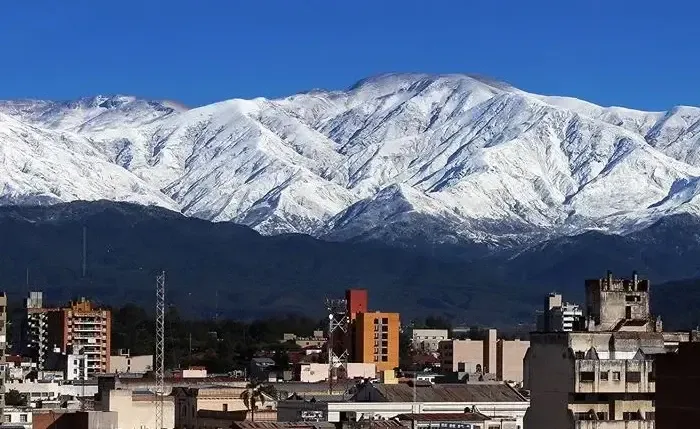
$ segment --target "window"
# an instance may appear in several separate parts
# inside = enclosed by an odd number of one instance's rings
[[[228,410],[228,404],[223,404],[222,409],[225,412],[229,411]]]
[[[648,373],[648,381],[651,382],[655,382],[655,373],[653,371]]]
[[[636,371],[632,372],[626,372],[626,381],[629,382],[633,383],[637,383],[641,382],[641,373]]]
[[[385,355],[381,357],[381,361],[384,362],[388,362],[388,357]]]
[[[26,414],[20,414],[20,417],[19,421],[25,423],[28,421],[28,415]]]
[[[465,367],[465,363],[463,362],[458,362],[458,372],[464,372],[466,371]]]
[[[583,372],[580,372],[579,378],[581,382],[593,382],[595,379],[595,373],[591,371],[587,371]]]
[[[618,371],[613,371],[612,374],[612,380],[615,381],[620,381],[621,373]]]
[[[388,318],[382,318],[382,324],[386,324],[384,325],[388,324]]]
[[[601,371],[599,377],[601,382],[602,381],[608,381],[609,377],[609,372],[607,371]]]

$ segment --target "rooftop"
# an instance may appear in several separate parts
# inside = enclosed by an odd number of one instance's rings
[[[477,384],[444,384],[425,386],[416,386],[415,391],[417,402],[466,402],[470,403],[479,402],[526,402],[525,398],[514,389],[505,383],[479,383]],[[378,395],[388,402],[413,402],[414,388],[407,384],[372,384],[361,387],[354,400],[368,402],[362,398],[364,389],[374,389]]]
[[[480,413],[468,412],[463,413],[433,413],[411,414],[403,414],[396,416],[399,420],[422,421],[447,422],[462,422],[466,421],[471,422],[480,422],[489,420],[490,418]]]

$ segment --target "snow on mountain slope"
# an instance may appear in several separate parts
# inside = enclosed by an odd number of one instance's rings
[[[37,168],[21,170],[26,159],[8,158],[4,164],[2,203],[94,199],[127,199],[179,209],[182,213],[211,220],[243,222],[264,233],[302,232],[337,239],[385,236],[401,228],[417,233],[422,225],[440,240],[523,241],[544,235],[569,234],[595,227],[621,233],[674,212],[700,213],[697,181],[700,176],[700,108],[677,107],[667,112],[645,112],[617,107],[603,107],[573,98],[535,95],[487,78],[465,75],[388,74],[362,80],[346,91],[311,91],[280,99],[231,100],[191,109],[169,102],[153,102],[125,96],[87,98],[72,102],[24,101],[0,102],[0,146],[5,155],[31,145]],[[112,180],[99,179],[94,164],[105,170]]]

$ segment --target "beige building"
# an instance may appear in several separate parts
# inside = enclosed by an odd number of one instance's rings
[[[329,371],[329,367],[327,363],[310,363],[306,364],[298,364],[298,381],[309,383],[315,383],[328,380]],[[376,375],[376,365],[373,363],[357,363],[351,362],[346,364],[346,378],[350,379],[365,378],[374,378]]]
[[[293,342],[298,346],[302,348],[318,348],[322,347],[326,344],[327,340],[322,330],[318,330],[314,332],[312,337],[300,337],[295,334],[291,333],[284,333],[281,342],[284,343]]]
[[[518,340],[498,340],[496,329],[488,329],[486,340],[455,340],[441,341],[439,344],[440,364],[443,372],[450,373],[485,374],[491,374],[493,378],[504,381],[523,382],[523,359],[530,342]]]
[[[115,390],[110,390],[102,393],[100,398],[95,407],[102,411],[109,411],[117,413],[117,429],[132,429],[155,428],[156,424],[155,417],[155,396],[151,393],[147,391]],[[165,396],[163,404],[163,421],[164,429],[171,429],[175,427],[175,418],[173,400],[172,396]]]
[[[240,396],[246,388],[215,386],[197,388],[177,387],[172,390],[175,403],[175,429],[187,429],[200,426],[198,411],[205,410],[231,412],[248,410]],[[261,418],[276,420],[276,413],[277,403],[276,399],[263,394],[265,401],[257,403],[255,416]],[[274,413],[274,418],[270,415]]]
[[[109,365],[109,373],[133,373],[142,374],[152,370],[153,368],[153,355],[149,355],[131,356],[129,350],[120,350],[118,354],[110,356]]]
[[[525,387],[530,390],[531,403],[524,420],[525,428],[570,429],[653,429],[655,414],[655,356],[675,350],[679,343],[690,340],[690,333],[665,333],[660,331],[661,323],[649,314],[649,282],[634,275],[631,279],[614,279],[609,272],[607,278],[586,281],[587,297],[586,331],[572,332],[536,332],[531,334],[531,343],[525,359]]]
[[[523,369],[525,355],[530,346],[530,341],[514,340],[510,341],[501,339],[497,341],[496,363],[496,376],[498,380],[507,381],[518,383],[522,383],[524,378]]]

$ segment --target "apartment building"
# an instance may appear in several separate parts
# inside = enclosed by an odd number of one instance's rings
[[[355,347],[354,362],[375,363],[377,372],[392,370],[399,366],[399,334],[400,320],[398,313],[390,313],[376,312],[368,313],[356,313],[353,343]]]
[[[109,372],[109,366],[111,343],[111,314],[110,310],[98,308],[84,298],[71,303],[66,308],[62,308],[58,311],[49,311],[48,322],[48,334],[49,342],[57,345],[63,353],[75,353],[79,351],[86,356],[87,371],[89,376]]]
[[[7,333],[7,296],[4,292],[0,292],[0,416],[2,416],[5,405],[5,391],[6,369]]]
[[[485,340],[448,340],[439,342],[440,366],[444,373],[472,374],[477,377],[494,378],[503,381],[512,381],[518,383],[523,381],[523,360],[529,345],[529,341],[497,339],[497,330],[489,329]]]
[[[154,359],[153,355],[131,355],[129,349],[120,349],[116,355],[110,356],[109,363],[109,373],[129,373],[142,374],[152,370],[153,368]]]
[[[556,429],[654,429],[656,379],[655,358],[677,348],[679,343],[690,341],[690,333],[661,332],[661,320],[652,317],[649,311],[649,281],[639,279],[635,273],[630,279],[616,279],[610,273],[604,278],[586,281],[586,302],[585,329],[574,332],[533,332],[530,338],[530,347],[525,358],[525,387],[530,390],[531,403],[524,420],[525,427]]]
[[[58,311],[58,309],[53,309],[43,308],[43,292],[30,292],[25,301],[25,316],[22,328],[22,345],[23,353],[33,359],[37,364],[37,369],[40,371],[47,369],[47,362],[49,354],[52,352],[54,345],[50,344],[48,329],[48,319],[50,311]]]
[[[557,332],[562,331],[567,332],[571,332],[578,329],[583,320],[583,309],[576,304],[563,302],[562,295],[554,293],[550,293],[545,298],[543,312],[538,316],[537,327],[537,332]]]

